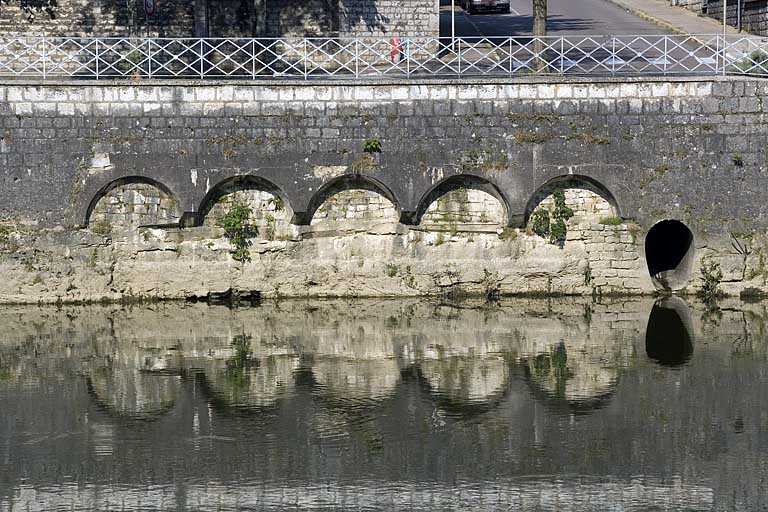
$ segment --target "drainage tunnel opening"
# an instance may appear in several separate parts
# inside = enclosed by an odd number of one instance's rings
[[[646,353],[649,358],[655,361],[661,366],[674,367],[684,365],[693,355],[693,338],[687,306],[666,301],[659,301],[653,307],[649,319],[646,332]]]
[[[692,233],[686,225],[676,220],[665,220],[653,226],[646,236],[645,247],[646,258],[649,272],[657,288],[674,291],[685,287],[688,281],[694,250],[694,238]]]

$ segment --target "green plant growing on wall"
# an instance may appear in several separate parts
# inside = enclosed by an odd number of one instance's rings
[[[548,238],[550,231],[550,215],[548,210],[544,209],[538,209],[532,215],[530,221],[531,230],[537,235],[543,238]]]
[[[558,189],[553,192],[553,197],[555,205],[552,214],[552,218],[553,222],[550,223],[550,243],[564,243],[567,235],[567,221],[574,216],[574,211],[565,204],[565,196],[562,189]]]
[[[744,166],[744,162],[743,157],[740,153],[736,153],[732,156],[732,160],[733,164],[737,167],[742,167]]]
[[[104,236],[110,234],[112,230],[112,226],[108,220],[103,219],[96,222],[91,226],[91,230],[95,233]]]
[[[753,251],[751,245],[752,237],[752,233],[733,232],[729,233],[732,239],[732,247],[738,255],[739,254],[742,258],[742,281],[746,279],[747,262],[749,257]]]
[[[550,243],[562,245],[565,241],[567,236],[567,221],[574,216],[573,210],[566,205],[564,191],[561,189],[555,189],[552,195],[554,202],[554,207],[552,212],[542,208],[533,213],[530,220],[530,226],[532,231],[543,238],[547,238]]]
[[[363,145],[363,149],[365,153],[371,154],[376,153],[380,153],[382,148],[381,140],[374,138],[370,139],[365,139]]]
[[[352,161],[350,167],[352,171],[357,173],[374,170],[378,165],[374,156],[370,153],[366,153],[359,156],[359,157]]]
[[[723,277],[723,274],[719,263],[712,261],[702,261],[700,270],[702,279],[702,286],[698,293],[701,299],[710,307],[715,304],[717,300],[721,295],[719,287]]]
[[[226,214],[221,217],[217,222],[218,226],[224,229],[226,237],[232,246],[231,253],[234,260],[243,263],[251,261],[250,253],[251,239],[255,234],[255,229],[250,220],[252,213],[251,207],[241,202],[233,202]]]
[[[397,275],[399,270],[397,265],[392,263],[387,263],[385,266],[385,273],[388,277],[392,278],[396,276]]]
[[[273,204],[276,212],[281,212],[285,210],[285,205],[283,199],[279,196],[276,195],[274,196],[268,200],[268,204]]]

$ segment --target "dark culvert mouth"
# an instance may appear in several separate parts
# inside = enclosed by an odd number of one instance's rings
[[[645,252],[649,273],[656,287],[663,290],[674,291],[684,288],[688,283],[694,252],[694,239],[693,234],[687,226],[678,220],[665,220],[654,225],[648,233],[645,242]]]
[[[661,366],[670,367],[682,366],[690,360],[693,354],[693,332],[689,309],[683,300],[677,297],[670,297],[657,301],[652,308],[646,331],[646,353],[649,358]]]

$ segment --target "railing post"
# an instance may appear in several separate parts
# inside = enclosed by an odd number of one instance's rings
[[[510,37],[508,42],[509,54],[509,75],[510,79],[512,77],[514,72],[513,56],[513,38]]]
[[[564,38],[562,35],[560,38],[560,76],[564,76],[565,72],[564,59],[565,61],[564,44]]]
[[[616,37],[612,35],[611,40],[611,69],[612,77],[615,76],[616,72],[616,62],[617,58],[616,51]]]
[[[199,70],[200,74],[200,78],[203,79],[204,77],[204,40],[200,38],[199,42],[200,46],[200,50],[199,54],[200,58],[200,68]]]
[[[99,79],[100,63],[100,53],[99,46],[100,40],[96,38],[95,45],[96,67],[95,72],[95,76],[97,80]]]
[[[152,39],[147,39],[147,52],[148,72],[148,76],[151,80],[152,76]]]
[[[355,53],[354,57],[355,65],[355,78],[359,80],[359,62],[360,58],[359,47],[359,39],[355,37],[354,43],[355,41]]]
[[[723,64],[722,75],[724,78],[727,74],[727,41],[726,36],[727,35],[723,34],[723,46],[722,44],[723,50]]]
[[[409,79],[410,77],[410,48],[409,41],[407,38],[402,41],[403,47],[403,51],[405,52],[406,58],[406,75]]]
[[[461,38],[455,38],[458,40],[453,42],[458,44],[457,45],[458,67],[458,76],[460,79],[462,70],[461,61]]]
[[[42,49],[43,71],[43,79],[45,80],[47,77],[47,40],[45,36],[43,36],[42,43]]]
[[[255,39],[252,38],[250,48],[251,46],[251,62],[252,76],[252,80],[256,80],[256,43]]]
[[[303,59],[304,77],[305,81],[308,80],[308,70],[307,59],[308,45],[308,41],[306,37],[305,37],[303,41]]]
[[[669,36],[665,35],[664,36],[664,42],[663,63],[663,74],[666,75],[667,73],[667,63],[669,58],[668,41]]]

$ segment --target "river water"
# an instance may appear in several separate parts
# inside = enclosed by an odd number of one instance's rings
[[[0,314],[0,511],[31,510],[680,510],[766,510],[768,499],[768,311],[761,303],[722,302],[717,310],[677,298],[662,300],[505,299],[497,303],[412,300],[279,302],[241,309],[190,303],[146,306],[4,307]]]

